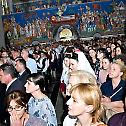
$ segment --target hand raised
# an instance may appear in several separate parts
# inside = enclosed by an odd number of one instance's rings
[[[18,114],[14,113],[12,114],[11,114],[10,118],[10,122],[11,126],[23,126],[22,121],[19,116]]]

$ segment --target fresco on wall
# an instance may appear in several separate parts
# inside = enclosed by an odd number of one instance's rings
[[[49,7],[41,8],[42,9],[29,10],[31,8],[27,8],[29,11],[25,12],[19,11],[19,12],[6,15],[3,15],[2,17],[5,34],[5,36],[9,39],[7,39],[10,43],[12,45],[22,45],[25,43],[29,44],[33,41],[36,40],[41,42],[44,41],[48,41],[52,40],[57,33],[58,28],[62,26],[62,24],[65,20],[65,25],[70,25],[76,29],[79,35],[79,37],[90,37],[98,33],[101,35],[117,34],[121,34],[124,33],[124,22],[126,18],[124,14],[125,10],[125,5],[124,1],[120,1],[117,3],[110,1],[112,0],[106,0],[108,1],[98,2],[100,1],[95,2],[91,2],[72,4],[62,4],[62,6]],[[74,22],[71,23],[71,17],[75,17]],[[37,3],[41,1],[39,1],[35,4],[39,5]],[[15,3],[14,6],[16,5]],[[56,23],[59,22],[61,23]]]

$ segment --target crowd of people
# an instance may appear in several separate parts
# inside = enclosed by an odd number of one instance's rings
[[[117,36],[115,37],[101,38],[97,38],[90,40],[73,40],[62,42],[52,42],[52,44],[42,45],[42,44],[30,46],[22,47],[23,48],[13,47],[8,49],[2,48],[0,52],[0,117],[1,125],[10,126],[30,126],[34,125],[39,126],[56,126],[60,125],[67,126],[113,126],[118,119],[118,126],[124,126],[126,118],[125,109],[125,100],[126,78],[126,56],[125,52],[126,46],[125,44],[126,40],[125,36]],[[57,122],[58,114],[56,113],[56,109],[51,100],[48,96],[49,90],[53,80],[57,79],[57,70],[61,76],[59,90],[63,103],[59,103],[63,105],[63,111],[61,119],[61,123]],[[56,95],[51,97],[57,97]]]

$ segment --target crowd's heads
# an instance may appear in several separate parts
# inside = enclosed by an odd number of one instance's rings
[[[8,56],[8,52],[5,50],[3,50],[1,55],[3,59],[4,58],[7,58]]]
[[[42,50],[39,52],[43,58],[44,55],[44,57],[48,57],[48,54],[46,50]]]
[[[18,57],[20,57],[20,50],[15,48],[11,50],[11,53],[12,57],[14,60]]]
[[[84,48],[81,43],[80,40],[76,40],[78,41],[75,41],[74,46],[75,48],[80,50],[83,51],[84,49]]]
[[[100,59],[105,57],[109,57],[109,55],[108,51],[104,48],[100,48],[98,49],[97,50],[97,58]]]
[[[40,54],[40,52],[38,51],[34,51],[32,55],[33,55],[34,58],[38,58],[38,57]]]
[[[117,45],[117,43],[115,42],[110,43],[111,45],[110,44],[111,51],[113,51]]]
[[[72,46],[68,47],[67,47],[65,51],[65,53],[70,53],[74,52],[74,47]]]
[[[123,61],[126,66],[126,54],[120,54],[122,55],[118,55],[112,60],[117,61]]]

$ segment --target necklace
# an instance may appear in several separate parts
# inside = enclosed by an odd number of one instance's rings
[[[73,126],[80,126],[82,125],[78,122],[75,122],[75,125]]]
[[[74,125],[75,126],[81,126],[81,124],[80,124],[78,119],[77,119]],[[89,125],[92,126],[92,125],[93,124]]]
[[[79,119],[77,119],[75,123],[75,126],[81,126],[80,122],[79,124]]]

